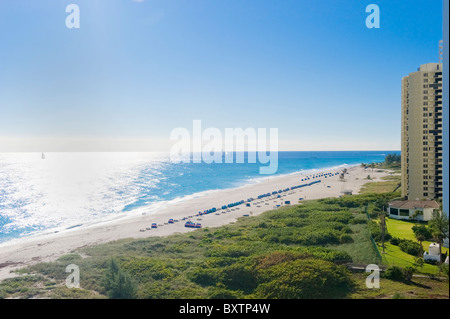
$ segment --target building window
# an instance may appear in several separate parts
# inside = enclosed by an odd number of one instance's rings
[[[401,216],[409,216],[409,210],[407,209],[400,209],[399,214]]]
[[[428,170],[423,170],[423,174],[428,174]]]
[[[428,185],[428,181],[424,181],[423,184],[424,185]]]
[[[389,213],[390,211],[390,215],[394,215],[398,216],[398,209],[396,208],[390,208]]]
[[[424,192],[423,195],[424,197],[428,197],[428,193],[426,192]]]
[[[423,93],[424,94],[428,94],[428,90],[424,90]]]

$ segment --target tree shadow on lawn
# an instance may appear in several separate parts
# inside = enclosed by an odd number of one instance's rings
[[[411,280],[412,281],[405,281],[407,280],[401,282],[404,283],[404,284],[418,287],[425,289],[431,290],[432,288],[432,287],[416,282],[415,282]]]

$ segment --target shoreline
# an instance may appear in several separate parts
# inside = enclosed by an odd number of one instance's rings
[[[142,214],[143,211],[151,213],[171,206],[172,205],[218,192],[249,187],[269,180],[292,176],[307,176],[320,173],[320,172],[341,170],[345,168],[359,167],[359,164],[342,164],[329,167],[306,169],[278,175],[263,177],[252,177],[242,181],[238,182],[233,186],[225,188],[219,188],[202,191],[167,200],[158,201],[145,206],[136,207],[126,212],[115,213],[117,215],[107,218],[101,218],[82,223],[60,226],[30,233],[23,236],[12,238],[3,242],[0,242],[0,247],[18,243],[28,240],[58,233],[64,234],[72,229],[81,227],[84,228],[95,226],[107,225],[107,224],[119,222],[126,219],[136,217]]]
[[[170,201],[150,211],[148,207],[140,207],[133,210],[131,214],[104,222],[100,222],[89,225],[74,225],[59,232],[32,235],[11,240],[0,244],[0,281],[7,278],[17,276],[13,271],[35,263],[52,261],[64,255],[84,247],[129,238],[137,239],[158,236],[166,236],[178,233],[183,233],[195,230],[184,226],[185,221],[189,219],[196,223],[201,223],[203,227],[217,227],[234,222],[243,215],[256,216],[266,211],[276,209],[278,205],[285,206],[284,202],[289,200],[292,206],[298,204],[300,198],[306,200],[340,196],[343,190],[352,190],[353,194],[358,193],[361,186],[368,182],[367,175],[373,177],[369,182],[377,181],[381,177],[388,175],[388,171],[384,170],[380,172],[365,170],[358,165],[342,165],[333,169],[316,170],[313,174],[310,169],[307,174],[301,171],[277,176],[259,178],[259,181],[232,188],[206,191]],[[339,175],[328,177],[311,178],[308,182],[322,180],[319,183],[281,193],[281,198],[270,196],[257,200],[258,195],[303,184],[300,178],[325,173],[339,173],[345,167],[348,171],[344,182],[339,179]],[[224,205],[242,200],[246,201],[249,197],[255,199],[248,208],[245,204],[224,210],[218,209]],[[215,207],[219,210],[207,215],[195,216],[198,212],[213,208]],[[179,221],[169,225],[168,221],[171,218]],[[151,228],[151,223],[156,223],[158,228]]]

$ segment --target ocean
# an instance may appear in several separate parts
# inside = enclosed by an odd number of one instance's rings
[[[250,183],[255,183],[269,176],[259,174],[260,163],[181,163],[170,162],[168,154],[160,153],[46,153],[43,160],[40,153],[0,153],[0,244],[13,239],[37,233],[62,230],[79,226],[123,217],[144,209],[150,212],[173,201],[181,201],[204,192],[237,187]],[[300,172],[312,172],[364,163],[383,162],[386,155],[392,153],[400,154],[394,151],[332,151],[328,152],[278,152],[278,169],[275,175],[282,175]]]

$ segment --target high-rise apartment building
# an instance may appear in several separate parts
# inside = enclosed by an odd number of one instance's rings
[[[443,177],[442,138],[443,134],[442,119],[442,97],[443,93],[442,82],[442,63],[429,63],[420,66],[417,72],[412,73],[402,79],[402,143],[401,147],[402,159],[402,196],[409,200],[434,199],[442,199],[443,191]]]

